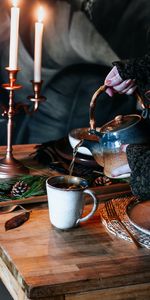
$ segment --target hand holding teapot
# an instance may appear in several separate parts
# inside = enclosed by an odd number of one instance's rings
[[[116,66],[114,66],[106,77],[105,80],[105,85],[107,86],[106,91],[107,94],[111,97],[116,93],[129,95],[133,94],[137,87],[134,79],[131,79],[123,80],[120,75]]]

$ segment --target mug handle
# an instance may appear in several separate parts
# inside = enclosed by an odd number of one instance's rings
[[[98,207],[98,201],[96,197],[94,192],[89,189],[85,189],[83,192],[84,194],[88,194],[92,197],[93,201],[93,205],[92,209],[90,213],[84,217],[77,220],[77,224],[78,223],[86,221],[93,216],[93,215],[97,209]]]

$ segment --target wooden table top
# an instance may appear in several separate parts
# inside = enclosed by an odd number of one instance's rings
[[[18,300],[25,299],[41,299],[46,300],[51,299],[64,300],[93,300],[104,299],[108,300],[112,299],[130,299],[131,294],[133,299],[150,299],[150,251],[144,248],[137,249],[135,245],[123,240],[117,238],[109,233],[101,222],[100,215],[100,205],[95,215],[88,221],[80,225],[80,227],[67,231],[61,231],[57,230],[50,224],[47,203],[41,204],[34,204],[32,208],[32,212],[29,220],[21,226],[15,229],[6,232],[4,228],[5,221],[18,214],[18,210],[12,213],[0,215],[0,253],[1,257],[0,261],[1,273],[5,264],[13,278],[19,285],[25,293],[27,298],[13,298]],[[85,206],[85,213],[90,210],[90,205]],[[136,298],[137,293],[142,298]]]
[[[46,204],[42,204],[32,209],[30,220],[18,228],[5,232],[4,227],[5,221],[18,212],[0,216],[0,254],[4,262],[17,281],[28,296],[28,298],[35,299],[59,295],[99,290],[103,290],[113,288],[145,284],[150,282],[150,259],[149,250],[143,248],[138,250],[136,246],[126,241],[121,240],[114,236],[109,234],[101,223],[99,209],[92,219],[82,224],[80,227],[67,231],[59,231],[53,228],[49,221],[48,209]],[[86,212],[90,209],[87,205]],[[150,288],[148,294],[150,297]]]

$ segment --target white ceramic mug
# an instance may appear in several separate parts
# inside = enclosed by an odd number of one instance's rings
[[[66,230],[77,226],[81,222],[88,220],[95,212],[98,206],[98,202],[96,198],[94,193],[88,188],[88,184],[87,180],[79,177],[66,175],[62,176],[57,176],[47,179],[46,184],[47,193],[48,199],[49,214],[52,225],[61,230]],[[85,194],[89,194],[93,200],[93,205],[92,209],[90,213],[84,217],[81,218],[85,202],[84,199]]]

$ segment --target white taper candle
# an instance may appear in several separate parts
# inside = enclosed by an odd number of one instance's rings
[[[38,22],[35,23],[35,37],[34,54],[34,81],[36,82],[40,82],[41,80],[41,74],[42,56],[42,49],[43,31],[43,12],[44,14],[42,7],[40,7],[38,13]]]
[[[10,33],[10,41],[9,58],[9,68],[13,70],[16,69],[17,69],[18,63],[18,48],[19,30],[19,20],[20,10],[17,6],[18,1],[17,0],[13,0],[13,6],[11,9],[11,16]]]

